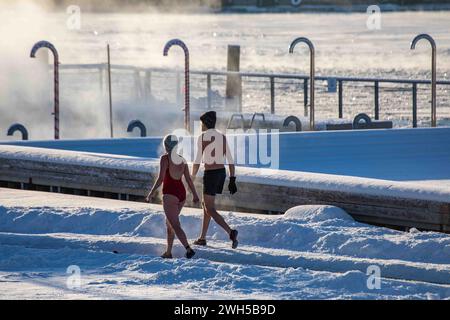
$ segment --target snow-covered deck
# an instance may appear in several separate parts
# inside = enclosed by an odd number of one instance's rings
[[[406,181],[450,187],[450,127],[433,128],[335,131],[288,133],[281,133],[276,136],[279,149],[279,162],[277,168],[283,170],[296,171],[397,181]],[[47,141],[18,141],[0,142],[0,145],[17,145],[62,150],[67,150],[120,155],[143,158],[158,158],[161,147],[161,137],[142,138],[73,140]],[[267,167],[259,160],[256,164],[240,163],[240,166]],[[260,154],[266,154],[267,150],[259,150],[263,145],[259,145],[255,150]],[[245,149],[248,158],[249,142],[246,140]],[[268,138],[269,155],[273,146]]]
[[[450,231],[450,188],[445,185],[425,185],[418,183],[375,179],[305,172],[241,167],[239,171],[238,187],[240,192],[233,196],[225,194],[218,199],[219,208],[247,212],[283,212],[296,205],[309,204],[335,205],[342,208],[358,220],[370,223],[409,228],[413,227],[446,232]],[[157,172],[158,161],[149,159],[115,155],[97,154],[69,151],[5,145],[0,147],[0,181],[18,183],[33,188],[43,189],[53,187],[65,187],[67,192],[77,192],[83,194],[94,192],[106,192],[118,195],[133,196],[142,199],[149,188]]]

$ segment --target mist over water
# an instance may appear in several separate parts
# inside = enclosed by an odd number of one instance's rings
[[[29,59],[29,53],[34,43],[44,39],[53,43],[59,51],[61,64],[106,63],[106,43],[111,43],[112,63],[173,69],[183,67],[183,57],[181,49],[174,47],[166,58],[161,54],[165,43],[172,38],[179,38],[186,42],[191,52],[191,68],[199,70],[226,70],[226,45],[233,44],[241,45],[241,70],[284,73],[308,73],[308,53],[303,46],[298,46],[294,55],[288,55],[287,47],[295,37],[306,36],[314,42],[317,54],[316,65],[318,75],[375,76],[393,78],[429,78],[430,50],[428,44],[422,42],[413,53],[409,48],[409,43],[416,34],[426,32],[434,37],[438,45],[438,79],[448,79],[450,72],[450,12],[418,12],[382,13],[382,30],[368,30],[366,26],[367,15],[359,13],[347,14],[204,14],[161,13],[156,9],[141,13],[116,12],[112,13],[93,13],[81,11],[81,29],[72,31],[66,26],[70,15],[63,9],[49,9],[30,1],[7,2],[3,0],[0,4],[0,37],[1,41],[0,58],[0,139],[18,139],[6,137],[6,131],[11,124],[18,122],[24,124],[29,130],[31,139],[53,139],[53,75],[36,59]],[[152,80],[152,96],[144,100],[136,97],[133,74],[113,73],[113,99],[116,136],[129,136],[125,127],[130,120],[139,119],[147,125],[149,133],[158,134],[182,126],[182,105],[176,103],[173,76],[156,75]],[[61,138],[92,138],[109,136],[108,100],[105,87],[101,90],[98,72],[61,71],[60,95],[61,99]],[[251,111],[264,111],[267,106],[266,91],[251,90],[245,98]],[[280,112],[296,112],[299,98],[294,89],[288,89],[282,97]],[[193,105],[204,105],[204,79],[192,77]],[[49,63],[54,63],[50,53]],[[220,94],[225,89],[217,87]]]

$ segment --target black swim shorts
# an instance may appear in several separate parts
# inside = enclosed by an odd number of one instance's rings
[[[203,193],[207,195],[214,196],[217,194],[222,194],[223,189],[226,177],[226,171],[224,167],[220,169],[208,170],[204,171],[203,182]]]

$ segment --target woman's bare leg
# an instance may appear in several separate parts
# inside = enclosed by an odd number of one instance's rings
[[[203,196],[204,206],[209,217],[214,219],[214,221],[218,224],[230,235],[231,231],[231,229],[220,214],[216,211],[215,206],[215,196],[208,195],[204,194]]]
[[[170,225],[177,237],[186,249],[189,246],[186,235],[181,226],[179,219],[179,215],[184,203],[180,203],[179,199],[172,195],[163,195],[163,205],[166,217]]]
[[[175,235],[175,234],[166,217],[167,236],[167,249],[165,253],[165,254],[170,255],[171,255],[174,241]]]
[[[202,203],[203,213],[203,217],[201,233],[199,239],[205,240],[209,226],[210,225],[211,217],[207,212],[204,202]]]

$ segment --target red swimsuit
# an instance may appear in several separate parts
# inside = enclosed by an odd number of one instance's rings
[[[169,194],[177,197],[181,203],[182,202],[185,201],[186,197],[186,191],[181,179],[177,180],[172,178],[170,174],[169,168],[167,168],[163,182],[163,194]]]

